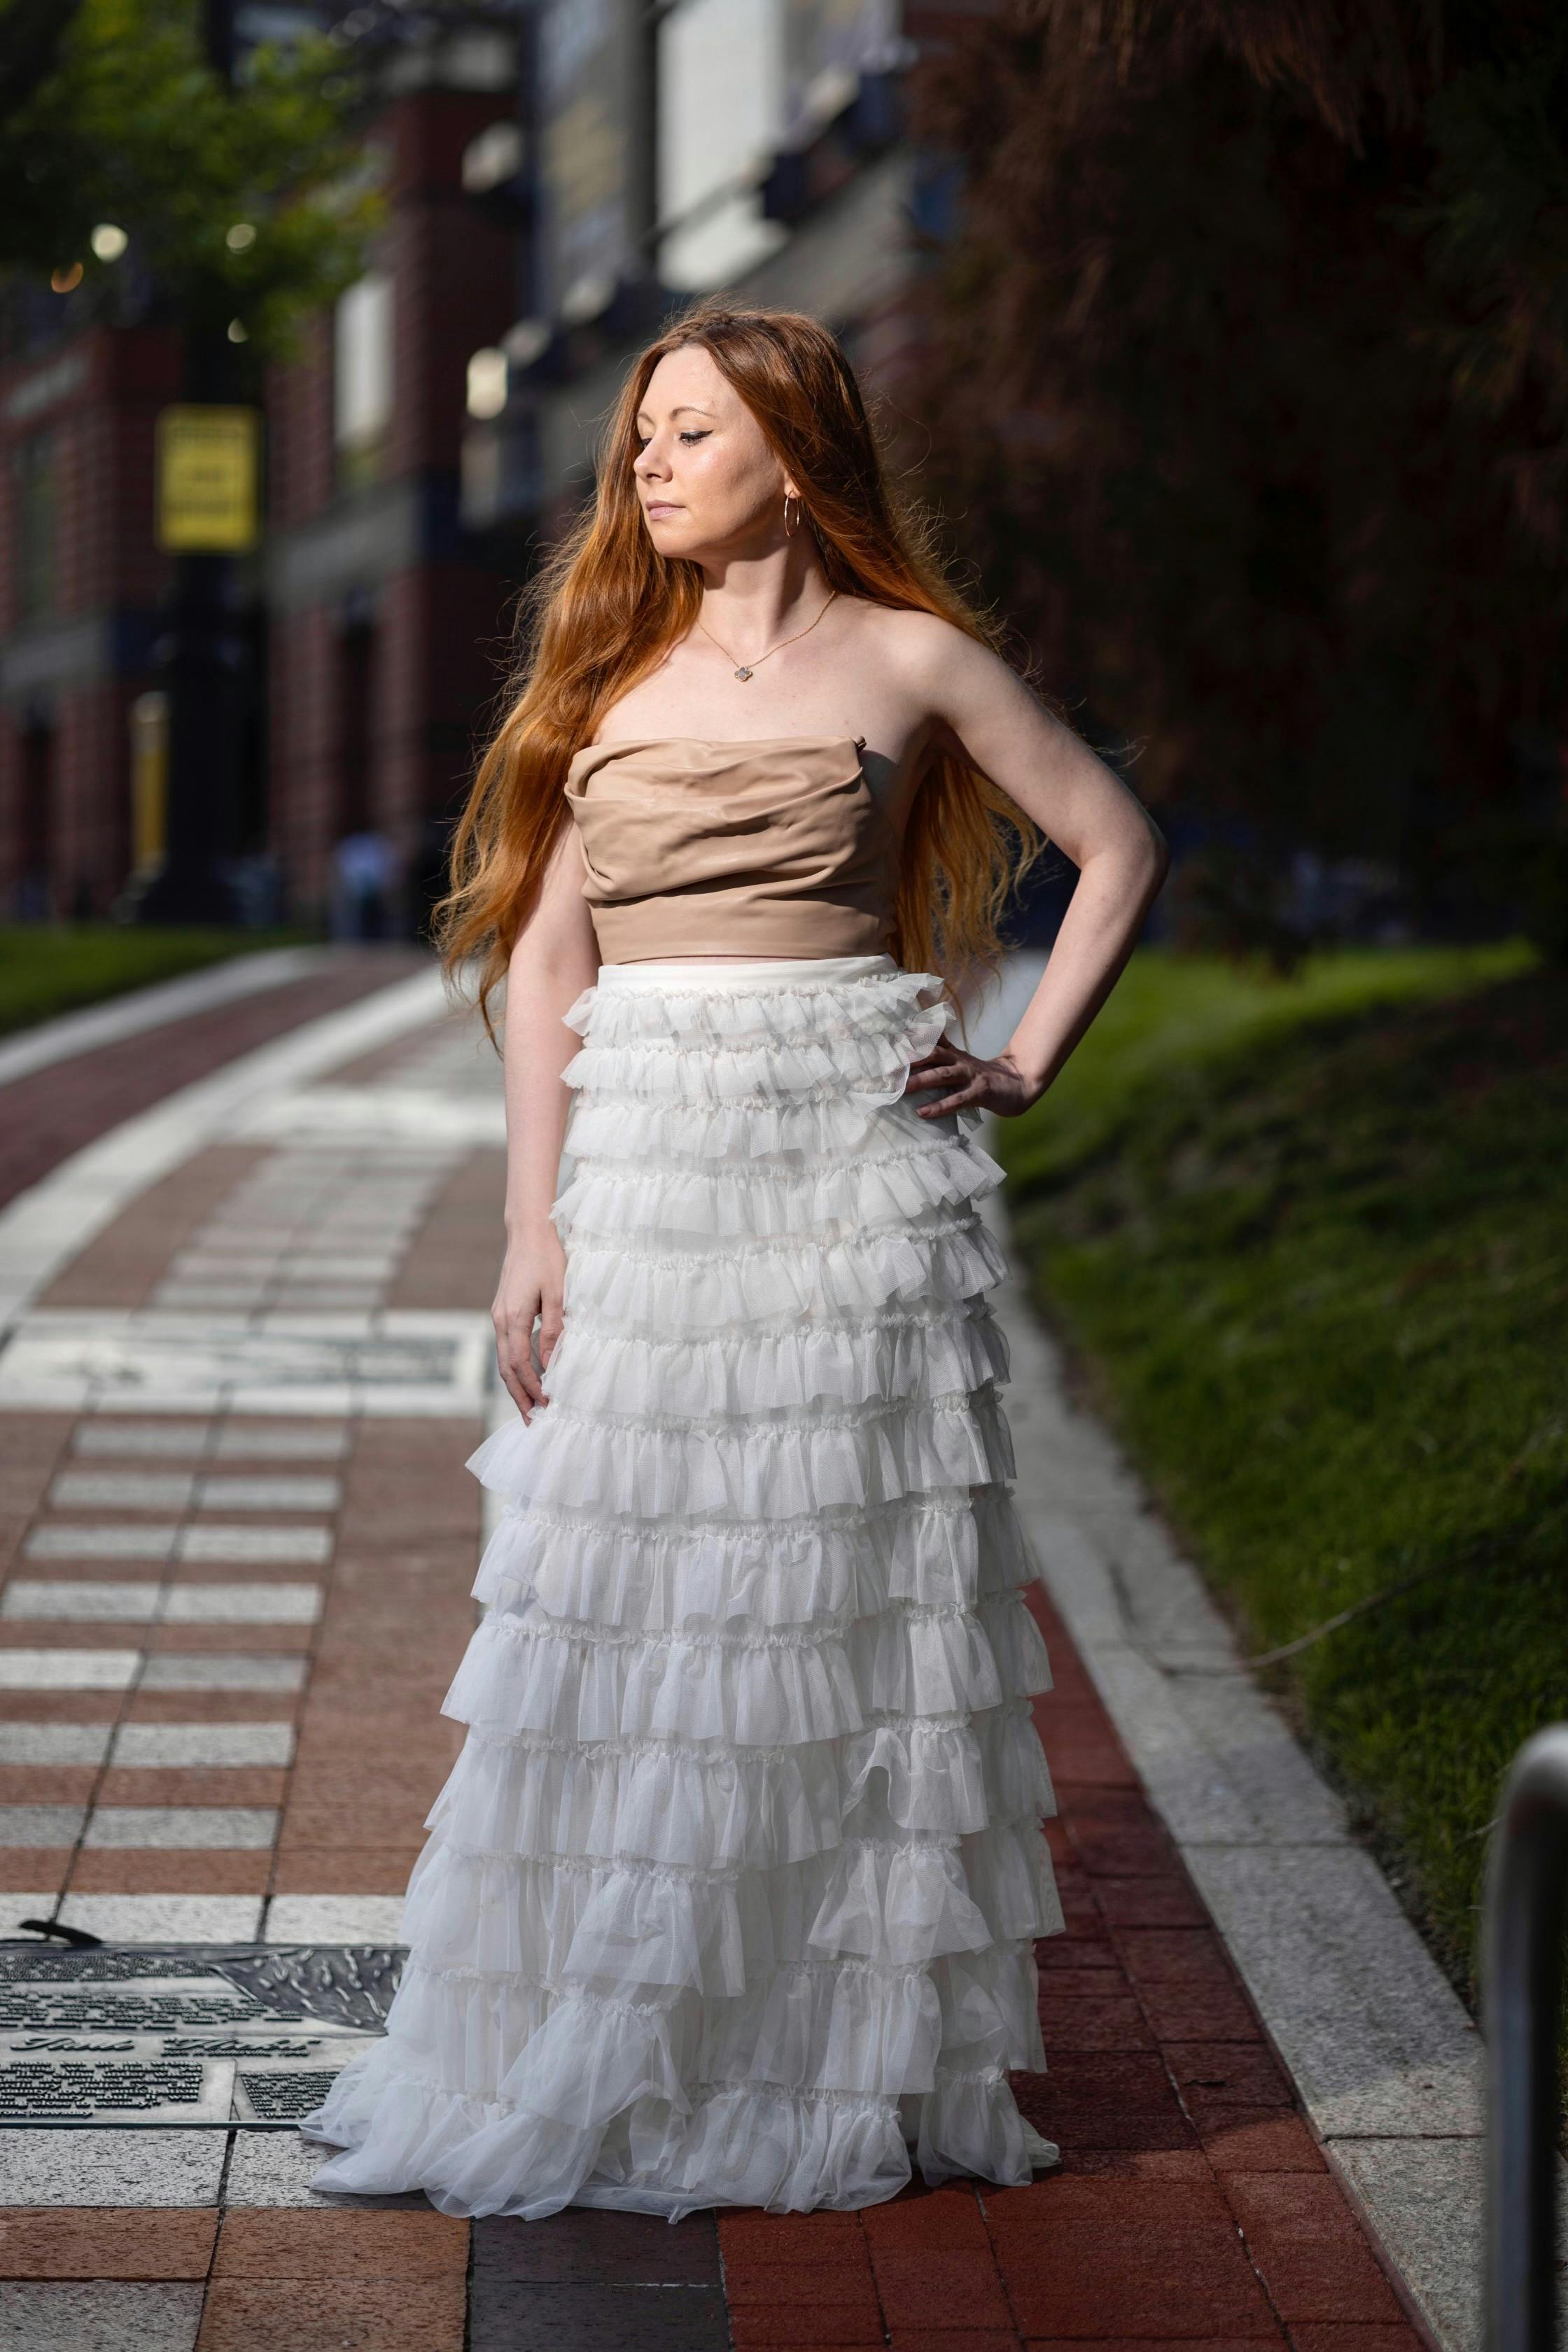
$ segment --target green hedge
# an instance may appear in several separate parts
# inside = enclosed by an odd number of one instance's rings
[[[294,932],[142,928],[108,923],[0,924],[0,1034],[10,1033],[125,992],[216,963],[279,945],[300,943],[303,935]]]

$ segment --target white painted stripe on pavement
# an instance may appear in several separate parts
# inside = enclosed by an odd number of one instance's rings
[[[5,1086],[37,1070],[212,1008],[314,975],[342,955],[328,948],[305,946],[243,954],[180,977],[136,990],[105,1003],[43,1023],[0,1045],[0,1086]]]
[[[0,1648],[0,1690],[112,1690],[127,1688],[134,1682],[142,1654],[136,1649],[90,1650],[29,1648]]]
[[[0,1324],[8,1323],[133,1199],[227,1129],[236,1118],[267,1093],[298,1085],[439,1018],[450,1006],[440,971],[435,968],[375,992],[357,1003],[314,1021],[224,1066],[85,1147],[0,1212]]]

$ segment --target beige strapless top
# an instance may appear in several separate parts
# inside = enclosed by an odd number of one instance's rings
[[[585,872],[583,887],[604,963],[716,954],[765,957],[847,955],[885,952],[891,936],[895,865],[891,831],[862,771],[860,738],[784,738],[736,742],[665,737],[584,746],[570,761],[563,789],[581,839]]]

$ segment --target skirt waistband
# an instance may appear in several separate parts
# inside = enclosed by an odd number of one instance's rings
[[[595,985],[620,989],[667,986],[677,981],[682,987],[773,984],[817,984],[896,973],[900,968],[891,955],[886,952],[839,957],[805,957],[753,961],[649,960],[634,962],[600,964]]]

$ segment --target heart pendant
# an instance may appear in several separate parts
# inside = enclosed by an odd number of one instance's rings
[[[746,666],[742,666],[736,668],[733,674],[737,679],[742,682],[749,679],[752,673],[752,668]]]

